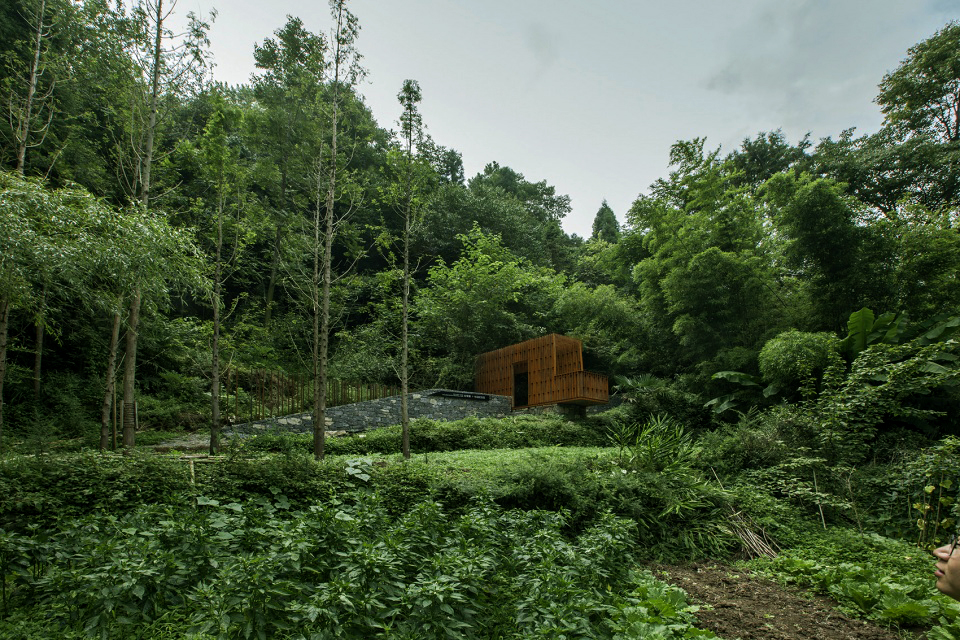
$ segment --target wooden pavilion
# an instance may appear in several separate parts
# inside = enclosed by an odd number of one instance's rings
[[[581,341],[556,334],[548,335],[482,354],[477,359],[475,385],[477,392],[509,396],[513,398],[514,409],[557,404],[568,405],[585,405],[604,404],[609,401],[608,378],[603,375],[584,371]]]

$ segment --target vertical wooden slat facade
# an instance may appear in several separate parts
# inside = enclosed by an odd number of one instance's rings
[[[476,392],[510,396],[514,399],[514,408],[554,404],[604,404],[610,399],[607,376],[584,371],[583,367],[582,344],[579,340],[556,334],[550,334],[545,336],[482,354],[477,358],[476,379]]]

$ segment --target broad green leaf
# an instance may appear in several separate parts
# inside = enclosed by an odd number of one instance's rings
[[[868,344],[869,335],[873,328],[875,320],[874,313],[868,308],[865,307],[860,310],[851,314],[847,322],[848,335],[841,343],[841,348],[854,355],[864,350]]]

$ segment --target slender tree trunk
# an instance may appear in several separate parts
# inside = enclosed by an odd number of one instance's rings
[[[39,69],[45,10],[45,0],[41,0],[35,33],[34,54],[31,64],[26,101],[19,134],[19,140],[16,170],[20,175],[24,174],[26,151],[29,145],[29,140],[33,110],[33,105],[39,77]]]
[[[321,272],[321,206],[320,202],[321,182],[323,175],[322,168],[318,166],[316,200],[314,216],[313,270],[311,287],[313,332],[312,355],[312,371],[315,382],[312,403],[314,431],[314,454],[319,459],[324,456],[325,441],[326,375],[323,371],[324,385],[318,383],[321,377],[320,356],[321,330],[320,324]],[[321,385],[324,391],[321,396]]]
[[[406,209],[404,219],[403,252],[402,320],[401,339],[402,344],[400,373],[401,393],[402,451],[404,459],[410,459],[410,424],[408,406],[409,380],[408,360],[409,354],[409,312],[410,278],[409,248],[412,198],[411,167],[412,144],[408,143],[408,157],[406,193]]]
[[[334,208],[337,174],[339,85],[340,81],[341,47],[342,42],[340,38],[344,17],[342,4],[338,8],[336,31],[337,36],[334,54],[334,75],[332,84],[331,141],[329,163],[329,179],[325,204],[324,256],[322,266],[323,270],[317,362],[315,374],[314,453],[316,460],[322,460],[325,452],[325,413],[327,398],[327,364],[329,345],[330,315],[330,295],[332,275],[332,246],[334,231]]]
[[[3,385],[5,376],[6,364],[6,356],[8,337],[8,330],[9,316],[11,304],[8,298],[0,298],[0,452],[4,451],[3,442]]]
[[[280,265],[281,244],[283,236],[284,226],[281,221],[277,226],[266,295],[265,306],[264,327],[269,328],[272,316],[272,309],[275,293],[275,287]],[[286,203],[287,183],[286,156],[283,156],[281,164],[281,178],[280,201],[281,211],[285,211]]]
[[[409,380],[409,303],[411,284],[410,254],[409,250],[413,211],[413,154],[414,140],[419,138],[421,122],[416,106],[421,98],[419,86],[415,81],[406,80],[398,97],[405,110],[401,118],[401,127],[406,143],[405,157],[406,161],[403,220],[403,265],[401,331],[401,355],[400,372],[401,394],[402,448],[404,459],[410,459],[410,424],[408,408]]]
[[[334,207],[337,171],[338,74],[335,74],[334,83],[330,163],[329,172],[329,181],[326,195],[325,210],[324,254],[322,264],[322,288],[320,304],[320,320],[316,374],[314,422],[314,454],[316,459],[322,460],[325,452],[325,416],[327,389],[327,363],[329,344],[330,314],[330,295],[332,275],[332,246],[334,226]]]
[[[265,299],[264,327],[269,328],[272,316],[272,309],[275,293],[275,287],[279,269],[281,245],[284,228],[282,223],[277,225],[274,244],[267,289]]]
[[[35,323],[35,353],[33,375],[33,383],[34,399],[39,404],[41,388],[41,376],[43,349],[45,330],[46,301],[48,288],[46,283],[44,283],[41,295],[39,317]]]
[[[402,342],[401,361],[401,410],[402,432],[402,452],[405,459],[410,459],[410,423],[408,406],[409,380],[408,360],[409,356],[409,306],[410,284],[409,253],[409,217],[405,220],[404,241],[404,264],[402,310],[402,331],[401,338]]]
[[[115,395],[116,363],[121,322],[121,315],[118,311],[114,312],[109,350],[108,361],[105,378],[105,392],[101,415],[100,450],[105,452],[110,445],[111,427],[110,415]]]
[[[219,451],[220,445],[219,441],[220,425],[220,358],[219,349],[220,327],[220,303],[221,287],[219,280],[215,285],[213,316],[214,328],[212,343],[212,369],[211,392],[211,431],[209,451],[211,455],[216,455]],[[218,263],[217,272],[221,271]]]
[[[163,26],[164,17],[162,12],[163,0],[157,0],[151,84],[151,91],[149,103],[147,134],[145,146],[145,156],[142,173],[142,185],[141,200],[145,209],[149,209],[152,165],[157,117],[161,62]]]
[[[326,197],[324,244],[324,251],[322,265],[322,277],[320,301],[318,353],[316,359],[315,386],[314,433],[314,454],[316,459],[322,460],[325,453],[325,413],[327,397],[327,362],[329,346],[330,312],[330,295],[332,275],[332,249],[334,214],[334,195],[336,176],[336,121],[334,118],[330,177],[330,181]]]
[[[141,300],[141,294],[139,286],[132,295],[129,312],[126,335],[126,348],[124,364],[123,389],[123,423],[122,444],[125,449],[132,449],[135,445],[135,432],[136,424],[134,386],[135,380],[137,350],[137,339]]]
[[[124,448],[131,449],[135,446],[135,431],[136,423],[134,389],[136,368],[138,329],[142,292],[139,283],[132,293],[126,336],[125,362],[123,384],[123,433],[122,440]],[[141,203],[144,211],[149,211],[152,163],[153,159],[159,90],[163,27],[163,0],[157,0],[154,45],[148,122],[141,182]]]
[[[222,185],[218,202],[216,254],[213,299],[212,375],[211,382],[211,429],[209,451],[211,455],[215,455],[219,452],[220,412],[220,362],[219,343],[221,326],[220,309],[222,290],[222,254],[223,232],[222,226],[223,206]]]

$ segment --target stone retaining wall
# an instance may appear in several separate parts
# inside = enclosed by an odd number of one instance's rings
[[[442,421],[459,420],[470,416],[487,417],[503,417],[511,413],[511,397],[438,389],[431,389],[408,394],[408,413],[411,420],[421,418]],[[326,431],[360,432],[401,423],[401,396],[391,397],[328,408],[325,413]],[[224,430],[231,433],[255,433],[270,430],[292,432],[311,432],[313,428],[312,413],[302,413],[229,427]]]

